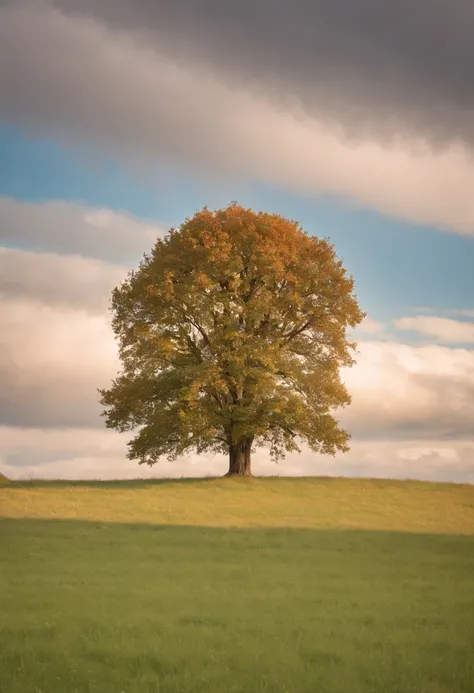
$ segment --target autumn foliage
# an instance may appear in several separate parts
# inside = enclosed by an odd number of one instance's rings
[[[353,284],[329,242],[306,234],[297,223],[276,215],[257,213],[234,204],[214,212],[205,208],[158,241],[141,263],[112,294],[113,328],[118,340],[123,369],[109,390],[100,390],[107,426],[122,431],[137,430],[129,445],[129,458],[152,465],[162,457],[173,459],[191,450],[228,453],[230,474],[251,475],[251,449],[266,444],[276,459],[293,450],[304,440],[315,452],[330,453],[348,450],[349,433],[339,427],[332,411],[351,402],[340,377],[339,367],[352,365],[353,345],[346,338],[346,327],[355,327],[364,317],[353,294]]]

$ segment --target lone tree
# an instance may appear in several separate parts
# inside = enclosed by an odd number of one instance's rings
[[[171,460],[190,450],[220,452],[229,454],[229,475],[251,476],[251,449],[266,444],[276,461],[287,451],[299,451],[298,441],[304,441],[316,452],[335,454],[336,450],[348,451],[349,434],[339,427],[330,409],[350,404],[350,397],[340,378],[339,367],[353,365],[351,351],[356,347],[346,339],[346,327],[359,325],[364,316],[353,293],[353,285],[329,241],[306,235],[298,223],[279,216],[250,210],[233,203],[226,208],[211,212],[205,207],[164,238],[158,239],[152,251],[112,294],[113,329],[118,340],[123,368],[109,390],[99,390],[107,427],[123,431],[139,429],[129,444],[128,458],[153,466],[162,455]]]

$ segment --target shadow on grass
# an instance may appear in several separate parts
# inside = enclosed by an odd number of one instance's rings
[[[135,551],[136,542],[152,542],[151,546],[155,546],[155,537],[160,534],[160,542],[172,548],[188,546],[189,554],[183,557],[186,561],[203,550],[238,551],[243,554],[255,550],[262,551],[262,557],[272,549],[279,549],[282,554],[286,552],[294,559],[300,550],[306,554],[309,549],[343,555],[348,560],[354,554],[362,554],[365,561],[371,560],[380,563],[380,567],[392,572],[396,564],[386,564],[387,555],[392,560],[402,556],[404,561],[408,556],[416,566],[425,560],[431,563],[438,557],[448,556],[465,558],[471,571],[471,579],[474,574],[474,535],[366,529],[331,529],[288,527],[229,527],[133,522],[128,523],[112,521],[52,518],[5,518],[0,515],[0,542],[8,543],[17,538],[19,550],[23,542],[34,540],[51,543],[66,541],[66,552],[76,546],[79,550],[87,541],[99,547],[105,536],[108,547],[112,543],[125,551],[129,549]],[[366,569],[361,565],[358,569]]]
[[[474,536],[408,534],[400,532],[282,528],[229,528],[109,523],[74,520],[5,519],[0,522],[1,553],[8,558],[0,574],[0,612],[3,616],[0,649],[0,689],[10,693],[39,692],[164,693],[245,693],[284,693],[288,691],[337,693],[398,692],[473,693],[474,667],[471,644],[474,640],[472,577],[474,573]]]

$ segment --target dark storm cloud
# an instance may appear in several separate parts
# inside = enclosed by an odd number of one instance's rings
[[[240,82],[286,105],[301,104],[309,113],[340,123],[349,135],[388,138],[397,135],[416,133],[425,137],[434,145],[458,139],[474,145],[474,40],[474,3],[470,0],[401,0],[389,2],[378,0],[246,0],[237,3],[218,0],[56,0],[56,5],[68,11],[91,15],[115,28],[138,34],[174,59],[203,62],[225,76],[226,82]]]
[[[474,161],[467,146],[434,151],[433,144],[463,138],[466,145],[474,144],[468,62],[470,41],[466,37],[466,27],[472,25],[466,8],[457,41],[452,38],[458,20],[435,11],[425,32],[420,19],[412,25],[406,12],[403,21],[361,3],[344,11],[339,0],[327,5],[274,4],[246,10],[247,5],[205,5],[165,4],[113,3],[64,0],[59,8],[45,1],[23,0],[0,8],[0,119],[40,136],[78,147],[98,157],[109,156],[132,170],[145,170],[154,182],[156,164],[187,169],[197,178],[207,174],[236,180],[257,181],[292,192],[336,194],[394,217],[468,235],[474,234]],[[446,42],[441,42],[441,25],[448,31]],[[440,52],[430,61],[437,41]],[[424,136],[425,141],[411,137],[415,132]],[[305,102],[306,116],[297,104]]]

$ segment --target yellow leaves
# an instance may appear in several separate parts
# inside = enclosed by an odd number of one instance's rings
[[[154,339],[154,344],[159,351],[162,356],[172,355],[176,351],[176,346],[172,340],[157,336]]]
[[[172,271],[166,271],[163,280],[163,287],[164,293],[167,297],[171,297],[174,293],[174,281],[173,283],[174,277]]]
[[[151,333],[150,328],[149,326],[139,324],[134,326],[134,333],[137,338],[148,338]]]

